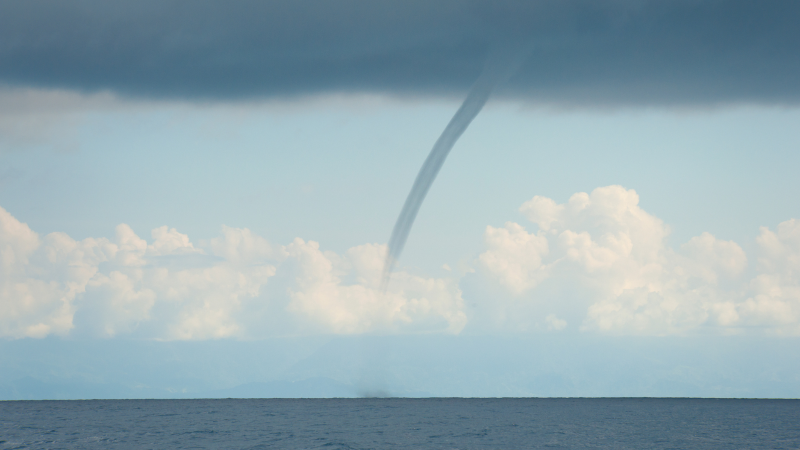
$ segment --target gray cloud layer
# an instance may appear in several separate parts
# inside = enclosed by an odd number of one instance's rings
[[[200,99],[242,99],[309,94],[334,91],[427,95],[463,95],[479,74],[487,54],[495,48],[521,42],[532,47],[531,57],[498,94],[533,101],[567,104],[699,104],[734,102],[797,104],[800,97],[800,2],[789,0],[759,2],[740,0],[603,1],[579,0],[536,1],[486,0],[287,0],[283,1],[153,0],[118,1],[0,0],[0,84],[75,89],[83,91],[110,90],[133,97]]]

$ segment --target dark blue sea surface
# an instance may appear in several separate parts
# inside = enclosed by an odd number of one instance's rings
[[[524,448],[573,449],[800,449],[800,400],[680,399],[629,398],[625,399],[468,399],[455,398],[412,399],[390,398],[386,399],[276,399],[0,401],[0,449],[249,449],[272,448],[297,449],[520,449]]]

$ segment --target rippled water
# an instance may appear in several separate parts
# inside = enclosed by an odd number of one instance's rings
[[[85,401],[0,401],[0,448],[71,449],[187,449],[191,448],[230,449],[285,448],[290,449],[517,449],[521,448],[714,449],[749,448],[800,449],[800,400],[662,399],[241,399],[216,400],[107,400]]]

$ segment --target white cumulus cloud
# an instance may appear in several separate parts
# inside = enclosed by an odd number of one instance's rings
[[[435,279],[416,276],[401,271],[394,274],[389,290],[385,294],[380,291],[381,272],[386,252],[385,245],[366,244],[349,249],[343,257],[321,252],[317,243],[304,241],[299,238],[285,248],[290,257],[296,261],[296,284],[291,290],[290,311],[305,315],[335,333],[354,333],[381,330],[386,331],[421,328],[432,331],[460,332],[466,323],[461,294],[454,280]],[[343,284],[341,276],[346,274],[354,276],[356,282],[352,284]]]
[[[0,262],[3,270],[0,274],[0,335],[12,337],[41,337],[51,334],[65,335],[71,331],[75,297],[84,292],[87,282],[96,274],[98,264],[107,260],[107,254],[115,250],[107,239],[88,239],[77,241],[62,233],[53,233],[41,238],[25,224],[20,222],[5,210],[0,207]]]
[[[15,338],[79,333],[104,337],[125,335],[168,340],[206,339],[227,337],[250,338],[279,333],[340,333],[423,331],[459,332],[467,321],[456,280],[426,278],[401,272],[397,273],[387,294],[380,293],[379,282],[386,246],[370,244],[354,247],[341,255],[321,251],[318,243],[298,239],[286,246],[274,245],[249,230],[222,226],[221,236],[195,245],[188,236],[166,226],[153,229],[149,241],[138,236],[127,224],[117,226],[115,238],[74,240],[64,233],[52,233],[42,237],[0,207],[0,295],[0,336]],[[296,329],[269,330],[269,324],[289,324]],[[272,287],[274,278],[282,280]]]
[[[760,249],[756,277],[748,275],[748,258],[737,243],[718,239],[708,232],[695,237],[676,249],[667,246],[668,227],[659,219],[640,208],[637,192],[618,186],[596,188],[591,194],[577,192],[564,205],[539,195],[523,204],[519,210],[535,225],[535,231],[528,231],[520,224],[509,222],[503,228],[487,227],[484,238],[487,249],[479,259],[483,273],[495,280],[521,302],[556,303],[563,300],[552,292],[561,291],[577,292],[586,306],[581,329],[614,333],[655,334],[680,334],[711,327],[727,332],[739,332],[757,327],[773,332],[797,334],[800,329],[800,223],[793,220],[779,224],[777,233],[763,227],[757,241]],[[544,317],[546,326],[553,330],[555,315]]]
[[[757,240],[759,251],[758,263],[759,273],[750,283],[749,296],[742,305],[737,305],[736,313],[739,322],[747,326],[773,328],[782,334],[800,334],[800,221],[793,219],[779,224],[775,232],[763,226]]]

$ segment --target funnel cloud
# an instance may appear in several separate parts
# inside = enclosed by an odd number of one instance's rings
[[[443,131],[422,166],[407,197],[390,237],[381,283],[381,290],[386,292],[392,271],[402,251],[423,201],[452,148],[488,100],[493,89],[512,74],[527,54],[526,50],[512,48],[493,53],[487,61],[481,74],[472,87],[462,104]]]

